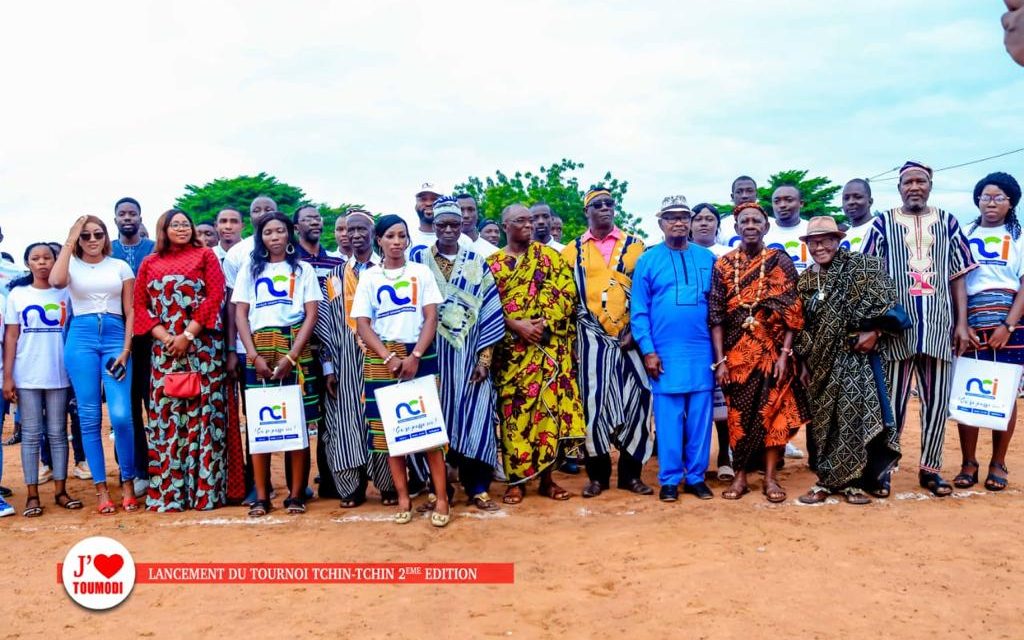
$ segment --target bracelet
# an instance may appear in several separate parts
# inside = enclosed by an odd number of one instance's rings
[[[230,353],[237,353],[236,347],[234,346],[230,346],[228,347],[227,348],[227,352]]]
[[[784,348],[780,349],[780,351],[782,355],[783,354],[787,355],[787,357],[792,357],[793,355],[793,349],[791,348]]]
[[[291,367],[297,367],[298,363],[291,357],[289,353],[285,353],[287,354],[284,354],[285,359],[293,366]]]
[[[391,352],[388,356],[388,357],[384,359],[382,364],[386,365],[397,355],[393,352]]]
[[[722,359],[709,366],[712,371],[716,371],[717,369],[720,365],[725,363],[727,359],[727,357],[723,357]]]

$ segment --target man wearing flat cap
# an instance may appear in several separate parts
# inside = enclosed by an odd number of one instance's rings
[[[917,376],[921,407],[921,450],[919,484],[937,496],[949,496],[953,489],[941,476],[943,441],[953,374],[952,355],[962,353],[971,345],[968,331],[965,274],[977,266],[955,216],[928,204],[932,183],[932,169],[918,162],[908,160],[899,172],[899,192],[904,204],[875,218],[864,242],[864,254],[880,257],[896,286],[897,300],[906,310],[913,325],[893,340],[886,354],[887,381],[897,426],[902,432],[913,376]],[[886,480],[874,493],[880,497],[888,496],[890,489]]]
[[[633,333],[643,355],[645,369],[651,379],[658,452],[660,499],[669,502],[678,500],[678,486],[702,499],[711,499],[712,493],[703,481],[709,461],[715,380],[712,370],[713,351],[708,321],[708,299],[715,256],[712,252],[688,240],[692,214],[684,196],[670,196],[664,200],[657,217],[666,241],[651,248],[638,260],[634,276],[631,303],[631,320]]]
[[[597,186],[584,195],[585,213],[589,229],[562,251],[562,256],[573,271],[578,294],[576,300],[578,379],[586,424],[585,461],[588,480],[583,492],[584,498],[593,497],[610,488],[612,466],[610,453],[612,444],[619,449],[618,472],[618,488],[649,496],[654,491],[641,480],[642,467],[654,451],[650,433],[651,391],[641,356],[630,332],[630,296],[634,268],[645,247],[641,239],[618,228],[614,221],[616,202],[607,189]]]

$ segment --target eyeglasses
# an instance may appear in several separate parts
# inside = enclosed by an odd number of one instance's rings
[[[96,240],[101,240],[105,238],[106,234],[102,231],[97,231],[92,233],[88,232],[81,232],[79,238],[81,240],[87,241]]]
[[[999,204],[1003,204],[1009,201],[1008,197],[1004,195],[991,196],[987,194],[979,196],[979,203],[983,204],[994,203]]]
[[[461,229],[461,222],[440,222],[442,223],[435,222],[434,224],[435,228],[439,230],[448,229]]]
[[[168,227],[170,229],[191,229],[191,224],[187,222],[175,222],[169,224]]]
[[[607,208],[611,209],[615,209],[615,200],[609,198],[592,201],[589,206],[595,209]]]
[[[507,221],[511,224],[515,226],[521,226],[532,222],[531,218],[527,217],[519,217],[517,218],[511,218]]]
[[[677,214],[664,214],[661,216],[661,220],[667,223],[672,224],[687,221],[685,222],[689,222],[692,218],[688,215],[681,214],[675,213]]]

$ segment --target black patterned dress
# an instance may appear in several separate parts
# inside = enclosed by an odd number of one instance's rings
[[[210,249],[189,247],[181,250],[170,250],[147,257],[140,266],[135,293],[135,334],[148,334],[158,323],[175,335],[182,335],[191,319],[203,327],[185,358],[172,358],[166,355],[163,343],[153,340],[151,361],[134,366],[150,366],[152,378],[147,433],[149,457],[150,486],[147,497],[147,509],[154,511],[208,510],[226,503],[226,420],[224,346],[220,309],[224,294],[224,276],[216,256]],[[200,394],[197,398],[181,399],[165,395],[164,382],[167,373],[186,370],[198,371],[200,380]]]

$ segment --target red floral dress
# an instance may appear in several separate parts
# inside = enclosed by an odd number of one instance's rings
[[[148,256],[140,266],[135,293],[135,334],[148,334],[159,323],[175,335],[182,334],[192,319],[204,327],[186,357],[176,359],[165,355],[163,343],[153,340],[151,363],[152,381],[146,436],[148,440],[150,484],[146,507],[153,511],[207,510],[226,503],[226,421],[224,343],[220,311],[225,291],[224,276],[215,254],[208,248],[189,247]],[[200,374],[200,396],[189,399],[172,398],[165,394],[164,379],[169,372],[195,370]]]

